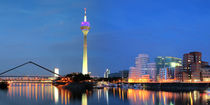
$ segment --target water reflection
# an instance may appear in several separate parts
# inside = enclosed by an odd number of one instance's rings
[[[12,98],[15,102],[20,99],[22,100],[24,99],[28,101],[31,101],[28,104],[33,105],[31,102],[35,102],[34,104],[40,103],[44,103],[43,105],[47,105],[43,102],[47,102],[48,104],[55,105],[72,105],[99,105],[97,104],[104,105],[111,105],[115,104],[126,105],[198,105],[208,105],[208,101],[210,98],[210,91],[198,92],[200,91],[184,92],[175,92],[153,91],[146,90],[132,89],[111,88],[97,89],[96,89],[92,91],[72,92],[68,90],[62,88],[58,88],[50,84],[42,83],[14,83],[9,86],[9,88],[7,91],[7,95],[10,101]],[[27,103],[22,102],[26,105]],[[2,93],[0,91],[0,94],[4,94]]]
[[[82,94],[82,105],[87,105],[87,94],[83,93],[85,94]]]
[[[208,105],[208,103],[210,99],[210,92],[207,91],[203,92],[196,91],[190,92],[178,92],[180,93],[174,92],[156,91],[143,90],[135,89],[126,89],[128,90],[118,88],[118,89],[113,88],[110,92],[111,93],[119,99],[123,101],[124,100],[128,100],[130,104],[135,105],[172,105]]]
[[[50,100],[56,104],[66,104],[64,105],[70,104],[70,101],[73,100],[82,100],[81,105],[88,105],[87,102],[87,98],[91,93],[90,91],[80,92],[71,92],[65,89],[56,87],[50,84],[42,83],[11,83],[8,89],[7,96],[9,96],[11,98],[22,97],[30,100],[34,100],[38,101],[43,100]]]
[[[58,89],[54,87],[54,99],[55,103],[58,103],[59,99],[59,96]]]

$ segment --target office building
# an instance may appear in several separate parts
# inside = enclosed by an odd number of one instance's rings
[[[137,58],[136,56],[135,67],[130,67],[129,76],[128,82],[145,82],[153,80],[154,78],[155,73],[156,69],[156,64],[154,63],[149,63],[149,55],[145,54],[139,54]]]
[[[160,77],[163,75],[161,74],[160,76],[160,72],[161,73],[167,69],[169,70],[171,74],[170,75],[171,79],[175,77],[174,76],[175,67],[180,66],[182,65],[182,61],[181,58],[172,57],[168,56],[162,57],[164,56],[159,56],[156,58],[155,59],[157,72],[156,70],[156,79],[157,81],[162,78],[164,77]],[[161,71],[159,70],[164,69]]]
[[[183,64],[182,68],[177,68],[176,71],[177,69],[176,76],[177,80],[181,81],[182,82],[193,82],[208,81],[208,77],[210,76],[209,73],[210,72],[208,67],[208,62],[202,61],[202,56],[201,52],[189,52],[191,53],[187,53],[183,55]]]
[[[157,80],[156,79],[155,77],[157,69],[156,68],[156,63],[148,63],[147,66],[147,70],[146,74],[149,74],[150,79],[153,81]]]

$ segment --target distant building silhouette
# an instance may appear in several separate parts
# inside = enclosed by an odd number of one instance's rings
[[[129,70],[123,70],[121,71],[120,71],[116,73],[110,73],[109,76],[111,78],[115,77],[122,78],[128,78],[129,72]]]

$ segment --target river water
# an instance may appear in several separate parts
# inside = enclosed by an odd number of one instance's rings
[[[73,92],[60,88],[58,88],[50,84],[42,83],[12,83],[7,90],[0,90],[0,105],[208,105],[208,101],[210,100],[210,89],[208,92],[208,90],[201,92],[197,91],[187,92],[170,92],[158,91],[154,91],[135,89],[108,88],[100,89],[95,89],[91,91],[81,92]]]

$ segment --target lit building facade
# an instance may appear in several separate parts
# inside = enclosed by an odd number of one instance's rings
[[[183,75],[187,75],[186,74],[183,69],[183,66],[177,66],[175,69],[175,74],[174,72],[175,76],[175,81],[179,82],[182,81],[183,81],[184,77],[183,79]]]
[[[147,73],[145,74],[149,74],[151,80],[154,81],[157,79],[155,77],[157,69],[156,68],[156,63],[148,63],[147,66]]]
[[[210,80],[210,66],[208,65],[203,65],[201,69],[201,79],[202,81],[206,81],[209,82]]]
[[[210,81],[208,78],[210,77],[210,71],[209,67],[208,62],[202,61],[202,56],[201,52],[189,52],[191,53],[187,53],[183,55],[183,66],[178,68],[176,68],[176,79],[181,82],[197,82],[206,81]]]
[[[136,69],[140,71],[140,76],[147,74],[147,68],[148,70],[147,65],[149,62],[149,55],[145,54],[139,54],[139,55],[136,59]]]
[[[174,81],[175,75],[174,76],[175,72],[175,68],[161,68],[159,74],[160,80],[158,80],[163,82],[164,81],[170,82]]]
[[[136,56],[135,67],[130,67],[128,82],[148,82],[152,80],[153,80],[155,74],[156,68],[156,67],[155,63],[149,63],[149,55],[145,54],[139,54],[137,58]]]
[[[202,57],[201,59],[202,55],[201,52],[189,52],[191,53],[187,53],[183,55],[183,70],[186,71],[187,75],[188,73],[188,80],[194,79],[198,79],[198,75],[200,71],[199,71],[202,61],[201,62]],[[198,74],[196,74],[197,72]]]
[[[160,73],[161,73],[166,69],[167,69],[172,72],[169,73],[173,73],[169,75],[172,75],[170,76],[174,78],[174,74],[175,68],[176,66],[180,66],[182,65],[182,61],[181,58],[179,58],[168,56],[163,56],[165,57],[161,56],[157,56],[159,57],[155,58],[157,72],[156,70],[156,79],[157,81],[162,78],[163,78],[165,77],[161,77]],[[163,69],[162,71],[160,70]]]
[[[141,79],[140,72],[140,71],[135,68],[137,67],[130,67],[129,74],[128,82],[135,82],[139,81],[140,77]]]

